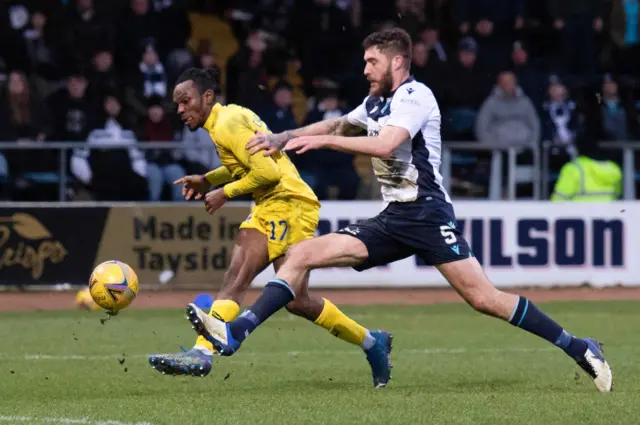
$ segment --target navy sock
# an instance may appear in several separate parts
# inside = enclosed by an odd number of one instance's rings
[[[534,304],[524,297],[519,297],[519,301],[513,311],[509,322],[513,325],[519,327],[540,337],[548,341],[562,349],[566,354],[575,359],[582,358],[587,348],[586,343],[565,331],[562,327],[537,308]]]
[[[274,278],[267,283],[263,292],[259,298],[249,309],[244,312],[236,319],[229,323],[229,329],[232,337],[240,343],[263,322],[276,312],[287,305],[295,296],[293,291],[289,285],[284,281],[280,279]]]

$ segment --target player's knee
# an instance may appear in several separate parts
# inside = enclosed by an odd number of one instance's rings
[[[467,295],[466,299],[469,304],[477,311],[484,314],[491,315],[495,315],[496,311],[496,306],[498,299],[499,291],[495,290],[491,291],[475,291],[472,293]]]

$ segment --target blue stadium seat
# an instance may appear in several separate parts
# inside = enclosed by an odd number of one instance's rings
[[[21,175],[25,179],[31,181],[35,183],[46,184],[58,184],[60,180],[60,177],[58,173],[50,172],[28,172]]]
[[[460,166],[469,165],[473,165],[477,163],[477,160],[475,156],[471,155],[452,154],[451,159],[452,166],[453,165],[462,165]]]

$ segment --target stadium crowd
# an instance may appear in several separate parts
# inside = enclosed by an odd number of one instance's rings
[[[214,151],[201,147],[212,144],[205,130],[190,132],[178,121],[171,100],[173,83],[182,70],[192,66],[221,69],[221,101],[249,107],[261,116],[273,132],[277,132],[346,113],[360,103],[367,92],[360,42],[368,32],[386,26],[401,26],[414,37],[412,74],[432,89],[442,110],[442,140],[500,144],[524,148],[520,158],[527,162],[526,146],[539,149],[543,140],[551,143],[551,170],[556,172],[580,150],[594,157],[621,161],[617,153],[596,148],[596,141],[629,141],[639,139],[640,15],[639,0],[375,0],[7,0],[0,4],[0,141],[16,141],[23,144],[71,141],[100,146],[124,142],[131,146],[126,150],[77,149],[69,153],[69,199],[126,200],[181,200],[180,189],[169,184],[185,174],[200,173],[218,166]],[[55,151],[3,150],[0,154],[0,199],[31,200],[58,199],[59,157]],[[321,198],[353,199],[363,195],[363,175],[352,155],[329,151],[316,151],[294,158],[301,174]],[[223,61],[216,53],[220,42],[214,36],[195,38],[190,14],[215,15],[229,27],[239,48]],[[456,178],[470,182],[487,182],[489,160],[480,154],[456,156]],[[145,141],[183,141],[186,150],[137,150]],[[298,92],[304,100],[302,110],[294,104]],[[300,79],[293,82],[291,70]]]

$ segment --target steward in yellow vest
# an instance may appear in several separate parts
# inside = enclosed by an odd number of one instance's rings
[[[554,192],[551,197],[551,201],[613,201],[620,197],[622,189],[622,172],[619,166],[613,161],[599,161],[583,155],[579,155],[576,159],[565,164],[560,171],[560,176],[554,188]]]

